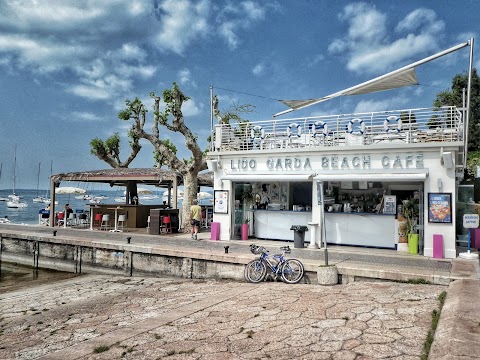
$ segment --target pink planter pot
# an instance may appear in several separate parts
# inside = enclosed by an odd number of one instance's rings
[[[241,239],[244,240],[248,240],[249,226],[249,224],[242,224],[241,227]]]

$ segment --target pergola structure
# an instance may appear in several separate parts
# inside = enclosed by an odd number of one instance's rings
[[[60,182],[67,181],[101,183],[105,183],[111,186],[126,186],[126,203],[129,204],[135,195],[138,197],[137,188],[137,184],[150,185],[161,188],[168,189],[168,205],[177,208],[178,202],[178,186],[183,184],[183,178],[181,174],[175,171],[153,168],[113,168],[109,169],[55,174],[50,177],[51,208],[50,226],[54,226],[54,216],[51,215],[55,213],[55,188],[60,186]],[[209,186],[213,187],[213,172],[198,174],[198,186]],[[171,195],[173,201],[170,205]]]

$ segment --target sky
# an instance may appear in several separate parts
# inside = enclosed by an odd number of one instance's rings
[[[125,100],[137,97],[149,108],[147,130],[151,124],[152,102],[149,95],[152,91],[160,94],[175,82],[189,99],[182,108],[186,124],[197,135],[201,148],[207,148],[207,138],[210,132],[210,85],[218,97],[221,111],[235,104],[251,104],[255,112],[244,116],[251,121],[269,120],[275,113],[288,109],[277,99],[306,99],[324,96],[379,76],[476,37],[480,32],[480,1],[470,0],[335,1],[327,0],[198,0],[0,0],[0,162],[2,166],[0,189],[11,189],[13,181],[14,149],[17,145],[16,188],[36,188],[40,162],[40,188],[47,189],[51,167],[55,173],[104,169],[110,167],[90,153],[90,141],[97,137],[104,140],[118,131],[122,139],[122,161],[129,155],[127,132],[130,124],[117,118],[118,113],[125,108]],[[450,88],[452,76],[468,70],[469,47],[417,68],[418,85],[379,93],[339,98],[290,113],[287,117],[292,117],[431,107],[437,93]],[[150,167],[154,165],[151,145],[142,141],[143,148],[130,167]],[[160,133],[163,139],[170,139],[179,149],[179,158],[191,157],[183,146],[184,138],[165,129]],[[480,62],[474,45],[474,66],[478,68]]]

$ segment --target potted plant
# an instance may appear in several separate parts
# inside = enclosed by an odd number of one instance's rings
[[[414,254],[418,254],[418,242],[419,236],[416,227],[419,214],[419,206],[418,199],[415,198],[411,198],[403,201],[403,214],[406,219],[406,231],[408,242],[409,249],[409,253]]]

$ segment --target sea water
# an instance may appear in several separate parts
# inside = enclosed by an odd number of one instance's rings
[[[16,224],[28,224],[26,225],[38,224],[39,220],[39,211],[45,208],[47,205],[43,203],[37,203],[33,202],[33,198],[46,195],[46,190],[39,190],[25,189],[17,189],[16,194],[22,197],[24,201],[29,205],[25,208],[8,208],[5,200],[0,202],[0,218],[7,216],[11,223]],[[54,196],[57,203],[55,206],[55,211],[62,211],[67,202],[76,213],[76,210],[90,210],[90,200],[76,199],[75,196],[80,196],[80,194],[58,194]],[[109,199],[102,199],[101,204],[115,204],[117,207],[123,204],[120,202],[115,202],[115,198],[123,197],[124,188],[117,190],[97,190],[87,191],[92,197],[104,195]],[[149,194],[149,197],[153,195],[154,199],[140,197],[139,202],[145,205],[163,205],[162,195],[164,194],[162,189],[158,195],[153,194]],[[210,201],[213,197],[200,200],[199,205],[213,205]],[[5,198],[11,194],[11,190],[0,190],[0,196]],[[180,209],[182,205],[182,200],[179,198],[178,205]]]

